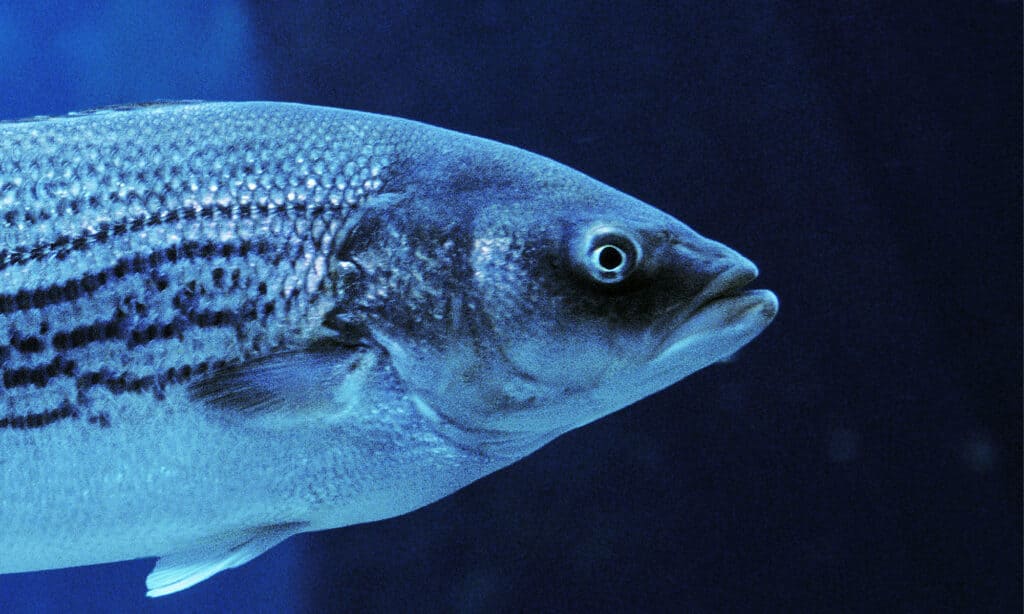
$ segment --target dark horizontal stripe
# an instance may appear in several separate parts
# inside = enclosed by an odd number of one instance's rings
[[[80,375],[77,379],[80,393],[95,386],[101,386],[117,394],[129,392],[153,392],[159,398],[163,399],[163,388],[169,384],[185,382],[192,378],[204,375],[225,365],[226,361],[219,360],[209,362],[205,361],[194,364],[185,364],[172,367],[157,375],[134,377],[126,372],[115,375],[105,371],[90,372]],[[70,401],[66,400],[59,407],[46,411],[0,417],[0,429],[32,429],[45,427],[65,419],[76,419],[80,417],[79,412]],[[111,427],[110,415],[106,412],[99,412],[87,418],[88,423],[103,428]]]
[[[83,392],[94,387],[102,387],[116,394],[153,392],[158,398],[163,398],[163,391],[167,385],[182,383],[224,367],[228,362],[224,360],[204,361],[193,364],[183,364],[175,366],[154,374],[138,376],[128,372],[114,373],[108,370],[93,371],[81,374],[76,381],[77,388]]]
[[[123,318],[97,321],[68,330],[55,332],[52,339],[52,347],[59,352],[79,348],[94,342],[118,339],[123,339],[128,347],[134,347],[158,339],[168,339],[179,337],[187,326],[187,318],[180,317],[167,323],[153,323],[135,328],[129,328],[127,320]],[[10,346],[0,346],[0,366],[8,359],[12,347],[24,354],[40,352],[46,347],[43,341],[34,336],[24,339],[13,340]]]
[[[94,371],[83,373],[76,378],[80,400],[85,392],[94,387],[103,387],[116,394],[133,393],[150,393],[158,399],[164,400],[164,390],[167,385],[184,383],[194,378],[204,376],[223,368],[229,363],[225,360],[203,361],[193,364],[180,364],[153,375],[135,376],[128,372],[114,374],[108,370]],[[70,401],[66,400],[59,407],[46,411],[0,417],[0,429],[28,429],[41,428],[66,419],[79,419],[80,413]],[[111,427],[110,415],[106,412],[102,411],[87,417],[88,423],[103,428]]]
[[[258,311],[254,306],[241,311],[229,310],[190,310],[170,322],[149,324],[134,328],[125,327],[123,320],[116,319],[99,321],[64,332],[54,333],[53,346],[58,352],[81,348],[93,343],[115,340],[122,340],[128,349],[159,339],[168,339],[181,336],[190,325],[200,328],[231,327],[236,329],[246,322],[256,320]],[[57,356],[48,363],[2,370],[2,380],[5,389],[29,386],[44,387],[55,377],[75,375],[76,362]],[[95,372],[79,378],[79,383],[88,382],[96,376]]]
[[[70,376],[75,373],[77,366],[75,361],[65,359],[59,355],[47,363],[29,367],[23,367],[3,370],[2,377],[4,388],[9,389],[26,386],[45,387],[50,380],[59,376]]]
[[[187,241],[145,254],[126,255],[118,259],[114,265],[64,282],[32,289],[22,289],[15,293],[0,294],[0,314],[9,314],[35,308],[43,308],[76,300],[85,295],[90,295],[113,281],[120,279],[130,274],[150,272],[161,264],[212,258],[217,255],[227,258],[237,256],[245,258],[252,253],[264,258],[274,251],[272,244],[266,238],[255,241],[247,240],[232,242],[209,242]],[[157,279],[158,290],[166,287],[166,280]]]
[[[186,319],[190,322],[201,328],[206,328],[226,326],[237,327],[247,322],[254,321],[257,317],[257,309],[254,307],[248,307],[243,310],[211,310],[189,311],[185,313]]]
[[[239,203],[221,204],[217,203],[196,207],[185,206],[161,212],[99,223],[95,229],[86,230],[76,235],[61,235],[51,241],[41,241],[30,247],[17,246],[9,250],[0,250],[0,271],[10,266],[28,263],[50,257],[63,260],[73,253],[87,250],[94,244],[102,244],[114,237],[167,223],[174,223],[180,220],[193,221],[203,219],[212,219],[218,211],[223,217],[251,218],[255,212],[266,217],[271,214],[269,203]],[[274,214],[307,214],[315,217],[323,214],[327,209],[327,205],[297,202],[274,208]],[[65,204],[76,212],[80,206],[76,200]],[[9,218],[16,212],[12,210],[6,214]],[[13,218],[6,220],[10,225]]]
[[[39,337],[34,335],[22,336],[17,331],[13,331],[9,346],[0,346],[0,364],[10,355],[10,349],[12,348],[23,354],[29,354],[41,352],[45,347],[45,342]]]
[[[100,321],[77,327],[68,331],[61,331],[54,334],[52,341],[53,348],[59,351],[64,351],[81,347],[94,342],[103,341],[120,338],[124,335],[127,321],[123,319],[113,319],[115,320]]]
[[[21,415],[7,416],[0,418],[0,429],[8,428],[13,429],[31,429],[44,427],[59,421],[70,418],[75,419],[79,417],[78,411],[72,406],[70,402],[66,401],[58,407],[54,409],[46,411]],[[89,422],[93,422],[92,417]]]
[[[167,323],[151,323],[133,328],[129,328],[127,321],[123,318],[98,321],[69,330],[55,333],[52,340],[53,349],[63,351],[80,348],[95,342],[114,340],[122,340],[130,348],[158,339],[179,338],[187,328],[188,318],[179,317]]]

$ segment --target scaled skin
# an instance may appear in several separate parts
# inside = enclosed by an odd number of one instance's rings
[[[276,103],[212,103],[149,107],[0,125],[0,337],[4,374],[0,397],[0,574],[189,552],[203,544],[231,543],[272,526],[287,534],[383,519],[414,510],[523,457],[557,436],[633,403],[730,354],[759,334],[774,316],[778,304],[770,291],[740,291],[757,273],[751,262],[660,211],[543,157],[504,145],[408,121],[349,111]]]

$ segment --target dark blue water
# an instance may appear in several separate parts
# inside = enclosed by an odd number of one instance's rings
[[[680,2],[596,7],[582,2],[376,3],[1,2],[0,7],[0,117],[11,118],[162,98],[291,100],[401,115],[508,142],[558,159],[676,215],[701,232],[735,247],[761,265],[763,285],[777,291],[783,305],[777,321],[732,363],[711,367],[653,398],[564,437],[522,462],[428,508],[396,520],[293,538],[256,561],[171,597],[147,601],[143,584],[151,560],[0,577],[0,612],[215,611],[516,611],[861,612],[1019,612],[1021,608],[1021,12],[1020,2]]]

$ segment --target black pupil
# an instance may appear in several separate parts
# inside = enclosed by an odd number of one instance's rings
[[[598,256],[598,262],[600,266],[606,270],[614,270],[620,267],[624,261],[624,255],[622,251],[614,246],[607,245],[600,248]]]

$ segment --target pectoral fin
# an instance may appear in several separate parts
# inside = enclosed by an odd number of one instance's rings
[[[286,425],[317,418],[326,419],[336,415],[357,399],[367,376],[376,364],[376,355],[370,348],[326,345],[276,354],[223,368],[189,387],[193,397],[224,415],[248,417],[267,427]]]
[[[188,588],[224,570],[237,567],[253,559],[303,529],[305,523],[287,523],[256,528],[232,534],[207,541],[195,548],[161,557],[146,580],[147,597],[165,596]]]

